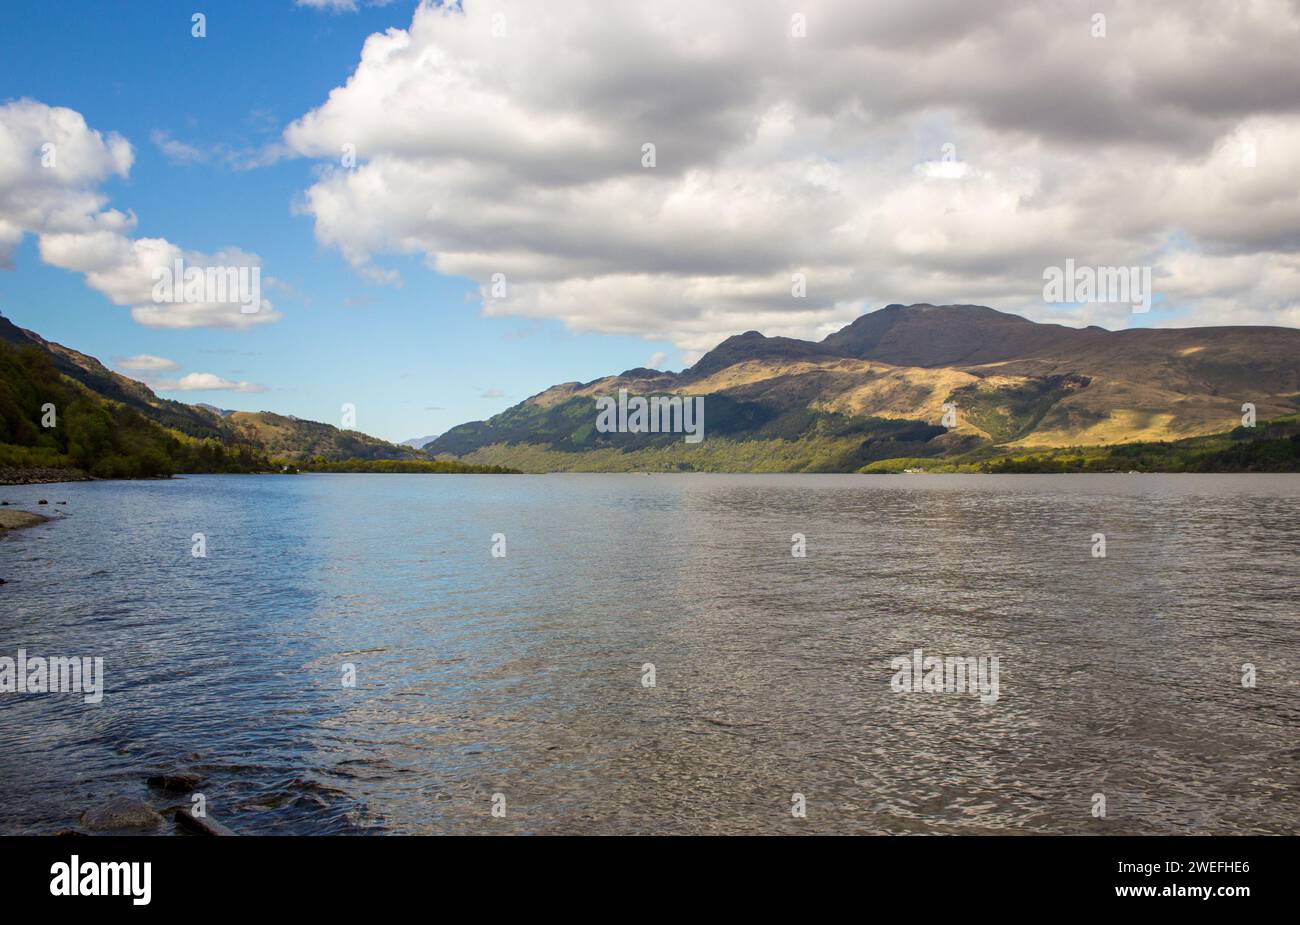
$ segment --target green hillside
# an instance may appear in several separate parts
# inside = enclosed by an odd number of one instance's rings
[[[0,318],[0,483],[92,478],[151,478],[183,473],[240,473],[305,471],[434,473],[502,472],[509,469],[455,461],[435,461],[415,449],[397,446],[360,433],[266,412],[227,414],[158,398],[147,386],[107,370],[95,359],[44,340]]]
[[[180,472],[245,472],[271,469],[272,463],[266,455],[248,446],[229,446],[217,439],[192,437],[167,429],[125,404],[103,398],[75,380],[60,373],[48,353],[33,345],[18,348],[0,341],[0,468],[19,470],[37,468],[68,470],[101,478],[161,477]],[[53,405],[54,426],[43,427],[46,405]]]

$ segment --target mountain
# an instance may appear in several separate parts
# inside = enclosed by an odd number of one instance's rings
[[[225,411],[206,404],[191,405],[158,397],[147,385],[109,370],[95,358],[50,341],[0,316],[0,471],[0,481],[21,479],[33,469],[68,470],[104,477],[156,476],[180,472],[260,471],[295,464],[393,460],[428,460],[423,453],[360,433],[268,412]],[[45,406],[54,405],[55,425],[44,427]]]
[[[428,435],[428,436],[413,438],[401,442],[399,445],[410,447],[416,449],[421,449],[427,444],[437,439],[438,434]]]
[[[853,471],[885,460],[907,458],[969,460],[1064,447],[1181,440],[1230,431],[1241,423],[1243,402],[1254,403],[1259,421],[1288,416],[1300,408],[1300,330],[1274,327],[1220,327],[1111,330],[1042,324],[981,305],[892,305],[864,315],[819,342],[765,336],[755,330],[728,338],[681,374],[638,369],[588,382],[557,385],[490,419],[454,427],[424,448],[440,458],[519,467],[530,471],[706,469],[722,471]],[[597,397],[616,395],[621,388],[633,395],[705,396],[706,440],[686,445],[680,435],[601,433],[595,428]],[[956,406],[956,426],[944,427],[944,404]]]

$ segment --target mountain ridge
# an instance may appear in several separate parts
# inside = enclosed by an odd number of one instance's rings
[[[642,453],[649,468],[695,465],[729,467],[706,449],[672,451],[671,436],[629,440],[638,435],[594,433],[594,399],[615,393],[704,395],[717,410],[705,431],[732,443],[738,468],[774,460],[778,468],[855,469],[897,449],[900,456],[950,456],[984,447],[1052,449],[1066,446],[1183,439],[1229,431],[1240,421],[1243,402],[1255,404],[1259,419],[1289,415],[1300,408],[1300,330],[1279,327],[1137,328],[1120,331],[1039,323],[983,305],[893,304],[864,315],[818,342],[746,332],[728,337],[679,374],[637,368],[588,382],[556,384],[491,419],[458,425],[423,447],[431,455],[464,461],[514,464],[528,457],[536,467],[582,468],[584,453],[596,467],[630,464],[605,452]],[[941,424],[945,405],[956,405],[957,423],[922,440],[923,428]],[[890,421],[911,425],[905,440],[890,431]],[[789,444],[807,441],[808,453],[794,452]],[[748,444],[768,442],[769,457]]]

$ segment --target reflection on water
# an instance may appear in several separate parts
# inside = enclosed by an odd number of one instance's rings
[[[1059,832],[1064,833],[1293,832],[1300,828],[1297,555],[1300,551],[1300,478],[1293,476],[735,476],[687,475],[190,477],[171,481],[0,487],[0,496],[27,507],[40,498],[67,500],[66,518],[0,540],[0,653],[103,655],[107,690],[99,707],[58,695],[0,695],[0,833],[60,831],[102,797],[123,794],[168,803],[143,785],[153,769],[198,770],[212,816],[244,833]],[[890,660],[920,647],[930,654],[1000,657],[1000,699],[986,706],[973,696],[893,693]],[[790,816],[792,793],[807,795],[807,819]],[[507,558],[490,556],[492,534],[507,534]],[[205,533],[208,558],[191,557],[191,536]],[[1107,558],[1092,558],[1092,533],[1106,534]],[[807,558],[791,556],[792,533],[807,536]],[[1107,819],[1090,815],[1094,793],[1106,794]],[[1242,664],[1256,665],[1257,687],[1241,687]],[[506,797],[506,818],[491,817],[493,793]],[[654,664],[656,687],[642,687],[643,664]],[[347,663],[357,666],[356,688],[341,684]]]

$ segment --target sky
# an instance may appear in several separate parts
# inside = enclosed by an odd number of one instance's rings
[[[325,0],[81,3],[59,12],[36,0],[8,0],[0,19],[0,310],[15,323],[94,356],[171,398],[340,423],[343,404],[354,406],[357,429],[394,441],[433,434],[495,413],[557,382],[585,381],[640,365],[679,370],[731,333],[820,337],[889,302],[975,303],[1071,326],[1300,324],[1300,4],[1291,0],[1202,0],[864,3],[859,0],[673,0],[629,4],[592,0],[466,0],[459,4]],[[260,267],[263,300],[254,313],[220,302],[157,303],[154,271],[179,257],[192,265]],[[1120,302],[1049,301],[1043,273],[1068,261],[1081,266],[1148,268],[1155,296],[1146,314]]]

